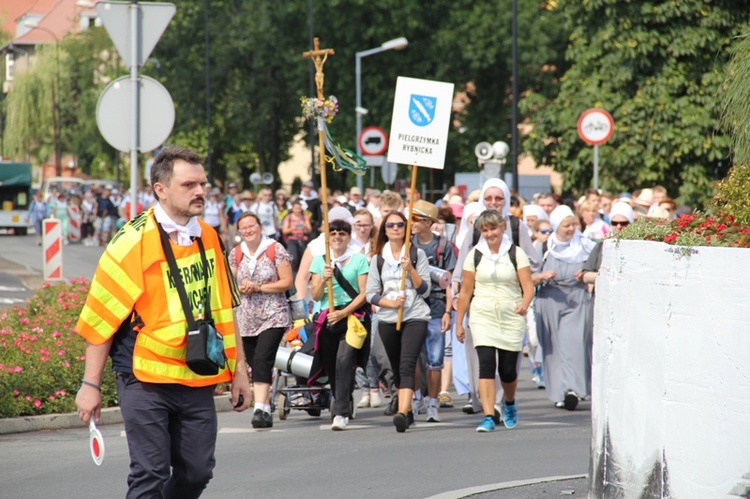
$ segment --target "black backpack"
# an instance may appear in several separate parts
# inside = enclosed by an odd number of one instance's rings
[[[508,253],[510,260],[515,270],[517,271],[516,248],[518,247],[514,244],[511,244]],[[482,258],[483,254],[474,248],[474,264],[475,272]]]
[[[416,270],[417,265],[418,255],[417,248],[411,243],[409,250],[410,257],[412,265]],[[377,264],[378,272],[382,275],[382,268],[384,264],[384,259],[381,254],[378,254],[376,258],[377,258]]]
[[[512,241],[514,245],[519,246],[519,233],[520,219],[512,215],[510,217],[510,223],[512,234]],[[474,226],[472,240],[472,247],[476,246],[481,236],[481,233],[476,226]]]

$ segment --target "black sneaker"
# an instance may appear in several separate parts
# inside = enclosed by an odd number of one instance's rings
[[[384,415],[389,416],[395,415],[398,411],[398,396],[394,394],[391,398],[390,402],[386,407],[385,412],[384,410]]]
[[[393,418],[393,423],[396,428],[397,432],[401,433],[405,432],[408,427],[408,423],[407,416],[402,413],[396,413]]]
[[[273,419],[272,415],[268,412],[263,411],[262,415],[265,425],[265,427],[269,428],[273,427]]]
[[[256,409],[253,414],[251,424],[253,428],[258,429],[266,427],[266,421],[264,418],[262,409]]]
[[[567,391],[564,398],[564,406],[566,410],[571,411],[575,410],[578,404],[579,399],[576,393],[572,391]]]
[[[406,416],[407,424],[407,428],[415,425],[415,420],[413,411],[409,411]]]

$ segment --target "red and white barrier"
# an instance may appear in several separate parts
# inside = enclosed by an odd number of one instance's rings
[[[43,276],[45,280],[59,280],[63,278],[62,271],[62,229],[60,220],[54,219],[45,219],[43,222]]]
[[[80,207],[76,205],[69,205],[69,229],[68,240],[71,242],[80,242],[81,240],[82,215]]]

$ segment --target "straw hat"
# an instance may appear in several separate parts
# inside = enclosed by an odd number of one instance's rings
[[[438,222],[438,211],[437,207],[433,204],[429,202],[423,200],[419,200],[414,203],[413,209],[415,214],[428,218],[434,223]]]

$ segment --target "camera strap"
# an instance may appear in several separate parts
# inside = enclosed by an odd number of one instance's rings
[[[181,302],[188,326],[188,331],[196,330],[198,326],[195,320],[188,300],[186,291],[181,274],[177,267],[175,258],[168,235],[161,225],[157,223],[158,231],[159,229],[162,244],[169,267]],[[202,259],[204,283],[206,290],[206,298],[203,303],[204,317],[206,321],[210,322],[212,318],[211,313],[210,288],[208,285],[208,265],[204,247],[201,238],[196,238]]]

